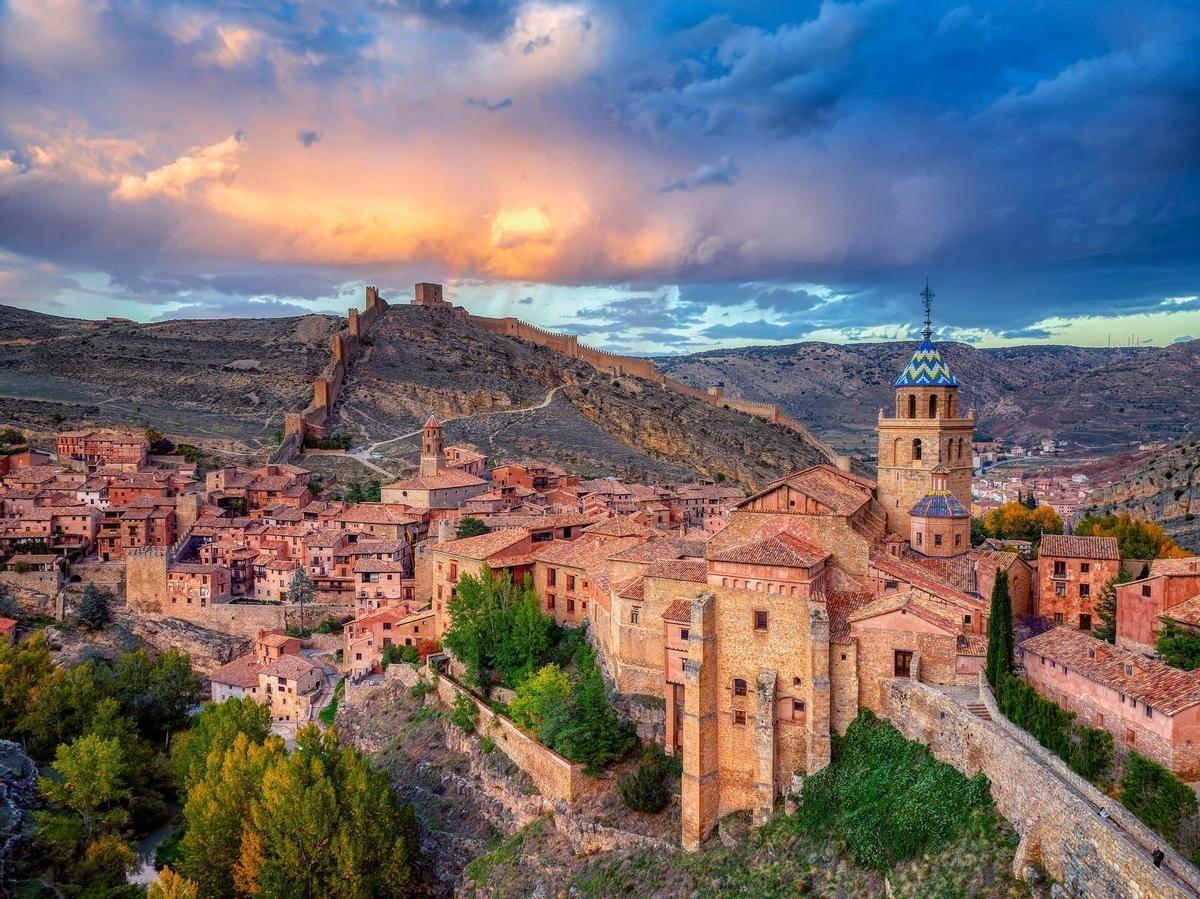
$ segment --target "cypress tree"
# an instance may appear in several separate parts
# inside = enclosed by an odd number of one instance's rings
[[[986,672],[989,683],[995,688],[1001,673],[1007,674],[1012,672],[1014,644],[1012,610],[1006,571],[998,571],[992,593],[988,631],[988,644],[986,660]]]

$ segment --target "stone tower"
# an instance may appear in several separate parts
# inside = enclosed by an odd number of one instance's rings
[[[886,512],[888,530],[906,538],[911,532],[910,511],[929,491],[933,469],[944,467],[946,490],[968,508],[971,502],[972,450],[975,423],[973,409],[962,415],[959,407],[958,380],[950,371],[932,341],[931,310],[932,292],[927,284],[922,294],[925,310],[924,337],[907,365],[895,382],[895,402],[891,416],[880,409],[877,428],[879,442],[877,473],[878,497]]]
[[[423,427],[422,452],[420,460],[419,473],[421,477],[436,475],[443,471],[446,466],[443,444],[443,429],[439,421],[431,413]]]

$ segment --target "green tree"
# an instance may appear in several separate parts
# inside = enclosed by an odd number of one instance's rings
[[[987,527],[983,520],[978,518],[972,518],[970,528],[970,540],[972,546],[980,546],[989,536]]]
[[[1032,490],[1025,495],[1025,497],[1022,504],[1029,510],[1036,510],[1039,505]]]
[[[1014,640],[1011,599],[1009,594],[1007,572],[997,571],[992,592],[988,626],[988,643],[986,661],[986,672],[989,683],[995,688],[1002,673],[1008,675],[1012,671]]]
[[[314,585],[309,577],[305,567],[297,569],[289,585],[288,596],[289,601],[299,605],[300,617],[300,627],[304,628],[304,604],[313,602],[315,595]]]
[[[119,827],[124,819],[118,805],[130,797],[131,791],[125,779],[126,762],[120,742],[115,738],[104,739],[93,733],[59,746],[52,767],[57,776],[40,778],[39,787],[49,800],[79,814],[89,835],[106,827]]]
[[[1166,663],[1176,668],[1190,671],[1200,668],[1200,635],[1181,629],[1174,621],[1166,620],[1156,642],[1157,653]]]
[[[490,533],[491,529],[480,518],[472,516],[464,516],[459,519],[458,526],[456,532],[456,538],[461,539],[477,536]]]
[[[122,656],[114,668],[114,693],[123,711],[135,721],[141,734],[151,739],[160,739],[170,732],[181,729],[187,724],[189,712],[201,699],[202,683],[192,669],[189,655],[176,651],[169,651],[152,660],[143,649]]]
[[[566,673],[557,664],[548,664],[520,683],[516,690],[516,696],[509,704],[510,717],[520,726],[535,733],[539,731],[546,720],[560,709],[568,707],[573,691],[572,683]]]
[[[1166,533],[1160,525],[1137,518],[1126,512],[1116,514],[1089,515],[1080,521],[1074,530],[1077,536],[1111,536],[1117,538],[1122,558],[1132,559],[1181,558],[1190,555],[1178,546]]]
[[[81,626],[89,630],[101,630],[110,620],[109,596],[101,591],[93,584],[89,583],[85,587],[76,612],[76,619]]]
[[[188,790],[184,810],[187,827],[181,842],[183,858],[179,866],[180,873],[197,883],[202,896],[236,896],[234,886],[234,871],[239,862],[252,805],[260,794],[265,771],[284,753],[283,742],[274,736],[263,743],[255,743],[244,733],[238,733],[223,754],[214,748],[203,774]]]
[[[98,663],[89,661],[70,669],[55,668],[41,681],[31,695],[25,712],[16,731],[25,735],[28,748],[36,759],[50,759],[58,745],[84,733],[91,721],[97,705],[105,694],[97,675]]]
[[[365,487],[363,493],[363,500],[367,502],[381,502],[381,484],[379,480],[371,480]]]
[[[345,501],[349,503],[358,503],[363,501],[363,492],[362,485],[357,482],[352,482],[347,488],[344,497]]]
[[[621,779],[617,788],[623,805],[635,811],[651,813],[658,812],[670,802],[671,794],[668,783],[672,772],[671,760],[667,758],[660,747],[656,743],[645,747],[641,758],[635,770]]]
[[[551,715],[543,724],[542,731],[553,739],[547,744],[569,760],[585,764],[588,773],[595,773],[625,753],[635,739],[629,728],[621,719],[613,706],[591,648],[585,644],[579,648],[576,658],[579,674],[571,704],[565,715],[561,713]]]
[[[43,635],[39,633],[23,643],[12,644],[0,639],[0,734],[17,734],[33,702],[40,685],[54,672],[54,667]]]
[[[247,697],[231,698],[219,704],[208,703],[193,720],[190,729],[178,735],[171,748],[171,763],[174,776],[181,790],[186,791],[205,776],[210,758],[219,763],[239,735],[244,735],[252,744],[261,744],[269,736],[271,723],[269,707]]]
[[[510,688],[515,688],[533,672],[549,651],[555,626],[553,619],[541,610],[539,597],[532,584],[532,579],[527,575],[519,588],[515,587],[507,594],[508,600],[502,625],[502,638],[495,648],[495,664],[503,673],[503,682]]]

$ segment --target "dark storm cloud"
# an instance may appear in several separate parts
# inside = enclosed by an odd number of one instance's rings
[[[370,146],[385,149],[417,132],[446,147],[464,139],[446,123],[468,121],[484,153],[491,135],[519,128],[532,142],[504,153],[547,160],[568,155],[584,187],[577,206],[589,209],[585,234],[544,253],[572,259],[572,265],[513,277],[575,287],[637,283],[644,296],[551,310],[549,324],[613,339],[790,339],[823,329],[851,336],[885,324],[906,333],[919,326],[918,293],[927,272],[933,277],[936,325],[1029,340],[1051,339],[1046,319],[1189,312],[1200,281],[1200,10],[1185,0],[1151,4],[1114,0],[1037,5],[1016,2],[844,3],[574,2],[581,30],[597,35],[593,55],[572,52],[562,4],[472,0],[333,0],[309,4],[185,3],[81,5],[91,18],[70,30],[46,18],[34,53],[6,43],[0,57],[0,260],[10,301],[48,309],[89,274],[109,279],[114,297],[154,308],[198,296],[235,303],[270,297],[260,314],[337,295],[341,284],[438,270],[488,278],[496,272],[438,233],[425,242],[430,258],[392,260],[373,250],[362,260],[288,254],[304,240],[286,221],[261,240],[199,253],[187,241],[213,209],[188,206],[186,194],[131,204],[114,199],[115,186],[244,129],[259,169],[271,169],[273,148],[284,147],[305,160],[295,177],[322,180],[321,160],[352,171],[359,159],[334,145],[349,127],[370,128]],[[632,273],[622,268],[632,256],[614,235],[636,234],[667,248]],[[518,210],[542,205],[514,184],[469,186]],[[0,6],[0,41],[17,33],[22,4]],[[430,179],[454,184],[470,175],[457,159]],[[253,186],[254,166],[222,174],[218,183]],[[376,187],[381,200],[411,206],[382,176]],[[89,35],[85,46],[64,46],[58,30]],[[103,316],[103,293],[83,312]],[[736,306],[741,322],[718,317]],[[267,207],[282,196],[253,197]],[[1169,334],[1195,330],[1182,321]]]

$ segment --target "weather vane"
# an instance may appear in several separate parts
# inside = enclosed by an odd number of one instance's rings
[[[935,295],[930,288],[927,275],[925,289],[921,292],[925,313],[924,327],[923,334],[925,339],[929,340],[932,334],[931,317],[931,303],[932,299]]]

